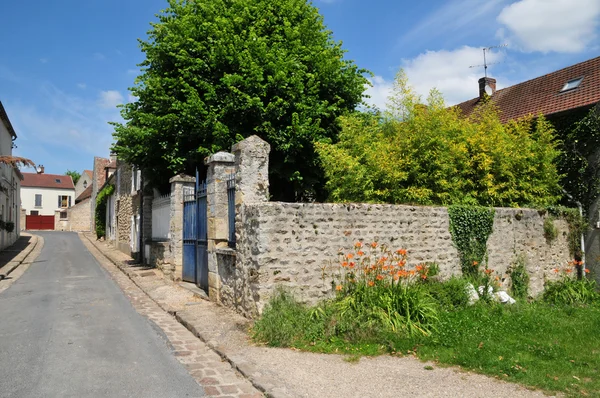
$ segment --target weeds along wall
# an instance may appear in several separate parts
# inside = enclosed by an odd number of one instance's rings
[[[374,204],[312,204],[268,202],[268,144],[254,136],[234,145],[236,182],[235,210],[236,245],[235,250],[222,247],[218,240],[211,244],[211,228],[209,228],[209,297],[237,310],[250,318],[259,314],[279,286],[284,286],[304,302],[311,304],[333,293],[330,276],[339,263],[339,253],[350,253],[356,242],[385,244],[391,249],[407,249],[409,265],[431,262],[437,263],[443,278],[461,274],[466,261],[452,235],[448,208]],[[489,268],[497,272],[505,289],[510,288],[509,268],[517,262],[524,263],[529,277],[529,295],[536,296],[543,291],[545,281],[558,278],[552,269],[564,266],[571,258],[567,237],[569,229],[567,222],[557,217],[551,220],[557,232],[551,239],[547,237],[548,223],[544,224],[548,214],[536,210],[495,208],[493,212],[493,224],[490,234],[485,214],[481,216],[481,235],[488,239],[483,255],[474,252],[479,262],[486,262]]]

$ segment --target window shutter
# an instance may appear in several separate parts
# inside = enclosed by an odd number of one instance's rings
[[[71,207],[71,196],[69,196],[68,199],[68,207]]]
[[[61,199],[61,195],[59,195],[58,198],[58,208],[61,208],[62,206]]]

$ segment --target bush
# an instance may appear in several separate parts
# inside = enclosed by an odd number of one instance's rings
[[[526,269],[526,261],[524,256],[520,255],[517,259],[515,263],[509,268],[508,273],[510,274],[511,282],[511,293],[515,298],[526,299],[528,296],[529,283],[530,279],[529,275]]]
[[[434,281],[427,284],[428,292],[439,305],[442,310],[448,311],[452,311],[464,308],[469,304],[469,295],[467,289],[469,281],[463,278],[452,277],[448,280],[443,282],[438,281]]]
[[[554,224],[554,218],[551,216],[549,216],[544,219],[543,227],[544,231],[544,235],[547,241],[550,242],[554,241],[557,237],[558,235],[558,231],[555,225]]]
[[[15,226],[14,222],[9,221],[7,222],[6,222],[4,227],[5,229],[8,233],[12,233],[14,230]]]
[[[419,99],[410,88],[404,75],[400,73],[386,114],[361,114],[341,118],[342,132],[338,143],[321,143],[316,146],[325,171],[330,199],[339,202],[407,203],[426,205],[444,205],[459,204],[508,207],[525,206],[545,206],[553,204],[560,198],[559,176],[554,162],[559,154],[552,127],[541,115],[503,124],[492,102],[485,103],[469,118],[464,118],[456,107],[447,108],[438,92],[431,92],[427,106],[419,104]]]
[[[542,300],[551,304],[564,305],[591,304],[599,301],[600,295],[597,289],[596,282],[592,279],[583,278],[583,274],[589,273],[589,269],[584,269],[582,261],[573,260],[563,269],[556,268],[553,272],[561,274],[561,278],[556,281],[551,281],[546,283],[545,290],[542,296]]]

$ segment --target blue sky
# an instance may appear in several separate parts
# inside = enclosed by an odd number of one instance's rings
[[[315,0],[336,40],[341,40],[349,58],[374,73],[373,86],[368,89],[373,104],[384,107],[395,73],[403,67],[412,85],[424,97],[433,86],[441,90],[450,105],[475,97],[478,93],[477,79],[483,76],[483,68],[468,68],[483,62],[481,48],[505,43],[508,47],[491,52],[488,62],[496,62],[487,72],[498,80],[499,89],[561,68],[600,55],[600,0],[429,0],[420,2],[392,0]],[[27,2],[7,2],[2,5],[4,34],[0,36],[0,97],[18,135],[16,154],[45,165],[47,173],[63,174],[67,169],[80,171],[92,168],[93,156],[108,156],[112,139],[110,121],[120,120],[117,104],[130,100],[127,89],[132,85],[143,55],[139,50],[137,39],[145,37],[154,15],[166,6],[166,0],[68,0],[52,1],[31,0]]]

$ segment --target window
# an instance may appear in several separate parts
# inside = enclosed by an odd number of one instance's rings
[[[58,198],[58,207],[61,208],[66,208],[71,206],[71,197],[66,195],[59,195]]]
[[[67,213],[66,211],[62,211],[61,213],[60,211],[60,219],[67,219]]]
[[[579,78],[577,79],[569,80],[564,86],[561,91],[562,92],[574,89],[578,87],[581,83],[583,79],[584,78]]]
[[[40,194],[35,194],[35,207],[42,207],[42,195]]]
[[[132,167],[132,195],[141,189],[141,170],[136,169],[135,167]]]
[[[83,184],[83,188],[86,189],[88,185],[87,181],[84,181]]]
[[[55,179],[56,184],[57,183],[61,183],[61,180],[59,179]]]
[[[30,215],[34,216],[38,216],[39,215],[39,211],[35,210],[31,210],[30,213]]]

